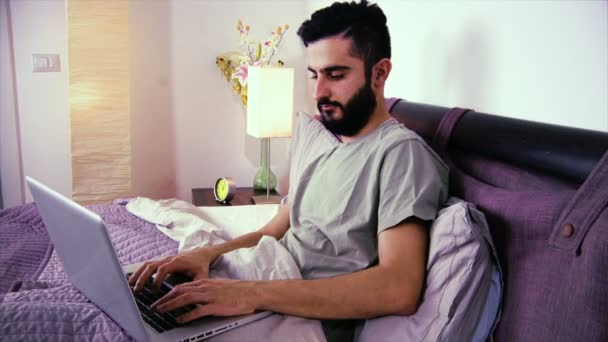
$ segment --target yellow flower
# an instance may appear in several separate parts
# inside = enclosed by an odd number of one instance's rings
[[[223,74],[227,81],[229,81],[232,74],[232,70],[231,72],[230,68],[227,68],[223,70]]]
[[[234,79],[233,78],[232,87],[233,91],[237,94],[241,94],[242,87],[241,86],[238,80]]]

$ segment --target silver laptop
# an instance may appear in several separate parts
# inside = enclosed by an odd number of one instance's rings
[[[159,323],[140,313],[146,311],[141,300],[134,295],[127,281],[126,274],[137,269],[138,264],[121,267],[103,221],[99,216],[30,177],[25,178],[56,251],[63,264],[66,273],[73,285],[124,329],[132,337],[139,341],[196,341],[208,338],[268,316],[272,313],[265,311],[242,316],[228,317],[205,317],[177,327],[169,326],[167,322]],[[163,287],[168,290],[174,285],[166,282]]]

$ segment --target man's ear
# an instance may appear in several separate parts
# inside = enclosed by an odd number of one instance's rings
[[[373,68],[372,82],[375,87],[383,87],[390,73],[392,66],[390,59],[384,58],[377,63]]]

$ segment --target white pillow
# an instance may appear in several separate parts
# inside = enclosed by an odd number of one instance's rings
[[[393,341],[461,341],[484,340],[491,334],[498,314],[502,285],[500,270],[485,217],[473,204],[451,197],[430,228],[430,241],[426,285],[423,296],[423,300],[416,313],[410,316],[387,316],[366,321],[356,338],[358,342]]]

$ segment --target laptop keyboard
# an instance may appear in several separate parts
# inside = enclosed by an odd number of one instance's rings
[[[137,292],[133,292],[137,306],[144,321],[158,332],[161,333],[175,328],[182,325],[176,321],[177,317],[190,311],[191,311],[197,307],[194,305],[188,305],[169,312],[161,313],[154,310],[150,309],[151,305],[171,290],[170,286],[163,282],[160,290],[156,291],[152,288],[152,281],[150,280],[145,284],[141,290]],[[132,275],[130,273],[126,275],[127,279]]]

